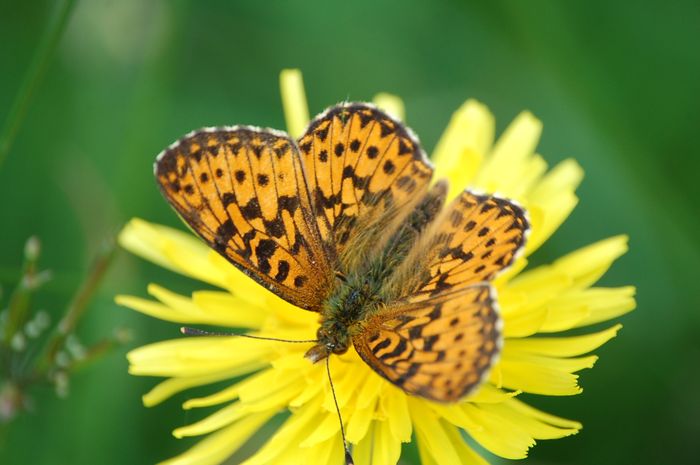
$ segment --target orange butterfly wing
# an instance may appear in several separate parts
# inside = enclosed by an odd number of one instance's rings
[[[455,402],[469,394],[486,375],[500,349],[501,341],[501,321],[496,310],[491,288],[488,284],[483,283],[456,291],[442,293],[417,301],[398,301],[364,322],[364,330],[353,337],[353,343],[360,357],[380,375],[408,393],[441,402]]]
[[[500,272],[511,265],[517,255],[524,247],[529,228],[529,224],[524,209],[512,201],[493,195],[480,195],[465,190],[446,207],[392,278],[388,287],[402,287],[404,295],[413,294],[415,298],[492,280]]]
[[[402,124],[371,105],[360,103],[346,103],[332,107],[311,122],[306,132],[298,141],[304,161],[314,209],[322,240],[336,251],[341,263],[346,269],[355,266],[348,263],[347,255],[361,256],[364,249],[377,245],[377,239],[386,236],[388,227],[397,225],[399,220],[407,214],[426,189],[432,175],[432,168],[415,137]]]
[[[282,133],[247,127],[205,129],[191,133],[171,146],[158,156],[155,166],[155,175],[162,193],[188,225],[214,249],[249,276],[294,305],[319,312],[333,281],[329,258],[316,226],[301,160],[295,142]]]

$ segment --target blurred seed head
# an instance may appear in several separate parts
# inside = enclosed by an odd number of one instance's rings
[[[41,250],[41,244],[39,239],[35,236],[31,236],[27,241],[25,245],[24,253],[26,261],[34,262],[38,260]]]
[[[83,360],[86,356],[86,350],[84,346],[80,342],[75,334],[71,334],[66,341],[66,348],[70,356],[75,360]]]
[[[6,382],[0,386],[0,423],[6,423],[14,418],[22,407],[23,402],[21,390],[13,383],[9,382]]]
[[[61,398],[66,398],[69,393],[69,375],[64,371],[60,370],[54,373],[53,379],[56,395]]]
[[[13,335],[10,344],[10,346],[14,352],[21,352],[26,348],[27,344],[26,338],[23,332],[19,331]]]
[[[54,361],[55,365],[59,368],[66,368],[70,365],[71,361],[70,357],[66,351],[60,350],[62,351],[57,352],[55,356]]]

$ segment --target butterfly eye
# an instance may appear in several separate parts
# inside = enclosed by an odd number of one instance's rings
[[[330,347],[330,348],[333,353],[339,355],[346,353],[348,351],[348,347],[347,343],[337,343]]]

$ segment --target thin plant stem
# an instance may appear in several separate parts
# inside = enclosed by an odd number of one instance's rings
[[[56,332],[50,340],[44,357],[43,364],[39,368],[44,368],[51,364],[56,355],[63,345],[66,339],[73,331],[77,323],[85,312],[88,302],[91,300],[111,262],[116,248],[113,240],[111,240],[103,246],[91,268],[85,280],[76,293],[68,307],[64,315],[56,328]]]
[[[20,127],[25,117],[33,96],[43,77],[64,31],[76,0],[62,0],[57,8],[58,12],[55,19],[48,27],[35,53],[30,66],[27,71],[21,86],[9,111],[7,118],[0,134],[0,168],[1,168],[11,148]]]
[[[15,334],[25,322],[28,315],[32,295],[38,286],[37,273],[37,267],[40,251],[40,243],[36,237],[32,237],[27,242],[25,246],[25,254],[20,280],[16,288],[11,295],[7,309],[7,319],[3,341],[5,345],[9,345],[12,338]]]

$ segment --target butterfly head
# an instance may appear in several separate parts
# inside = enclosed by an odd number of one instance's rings
[[[326,358],[332,353],[341,354],[347,352],[350,344],[350,339],[347,331],[340,330],[333,325],[321,325],[317,332],[317,337],[318,343],[306,352],[305,357],[315,363]]]

